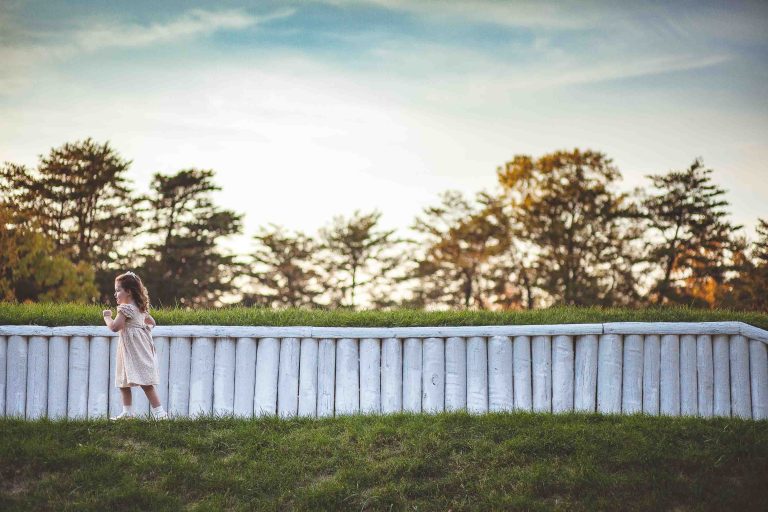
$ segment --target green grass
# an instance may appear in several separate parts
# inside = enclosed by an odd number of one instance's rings
[[[0,510],[263,510],[286,509],[403,510],[548,509],[595,510],[763,510],[768,498],[768,422],[721,418],[712,419],[574,414],[560,415],[521,413],[476,415],[445,413],[437,415],[352,416],[326,419],[263,419],[207,418],[153,422],[133,419],[127,422],[0,419]]]
[[[580,323],[594,323],[624,321],[720,321],[727,320],[742,321],[768,330],[768,315],[763,313],[722,310],[707,310],[678,307],[658,307],[637,309],[560,307],[535,310],[501,312],[481,311],[446,311],[400,310],[388,311],[366,310],[362,311],[332,310],[285,309],[279,310],[237,307],[228,307],[215,309],[160,309],[151,311],[159,325],[249,325],[282,326],[294,325],[309,326],[393,326],[502,325]],[[108,306],[93,306],[78,304],[54,304],[50,303],[18,304],[2,302],[0,306],[0,325],[40,325],[49,326],[72,325],[103,325],[101,311]]]

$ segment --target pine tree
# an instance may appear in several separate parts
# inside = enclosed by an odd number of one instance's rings
[[[318,282],[320,276],[316,268],[315,256],[318,244],[315,240],[300,232],[292,234],[280,226],[270,224],[269,228],[262,227],[254,237],[258,245],[252,255],[254,263],[249,274],[257,282],[257,292],[245,294],[243,298],[243,304],[267,307],[315,307],[319,305],[317,301],[323,291]]]
[[[223,294],[234,289],[232,281],[242,268],[233,255],[222,253],[218,245],[219,240],[242,232],[242,216],[230,210],[221,209],[213,204],[210,194],[221,189],[213,183],[214,172],[210,170],[187,169],[172,175],[155,174],[151,186],[152,193],[147,199],[151,216],[146,219],[147,232],[154,236],[154,241],[148,247],[142,267],[142,278],[150,293],[153,305],[208,306],[218,305]]]
[[[649,242],[649,256],[651,261],[658,262],[661,274],[652,291],[653,301],[659,304],[672,303],[711,306],[714,300],[714,290],[725,281],[726,273],[734,268],[728,261],[728,256],[737,249],[732,234],[741,227],[726,221],[728,202],[722,197],[726,191],[711,182],[712,169],[705,169],[701,160],[696,159],[686,171],[672,171],[664,175],[649,176],[657,192],[643,201],[644,215],[649,223],[650,235],[656,235],[656,239]]]

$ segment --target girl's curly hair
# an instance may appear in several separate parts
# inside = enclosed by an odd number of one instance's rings
[[[149,295],[139,276],[132,272],[129,271],[118,276],[115,280],[126,291],[130,293],[140,311],[144,313],[148,312],[150,306]]]

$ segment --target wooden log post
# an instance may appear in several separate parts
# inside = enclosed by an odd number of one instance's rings
[[[696,335],[681,335],[680,342],[680,399],[681,415],[690,416],[696,416],[698,412],[697,366],[696,356],[697,350],[697,346]]]
[[[574,341],[572,336],[564,335],[555,335],[552,341],[552,410],[557,413],[574,411],[574,377],[575,355]]]
[[[280,348],[278,379],[277,412],[280,417],[295,417],[298,413],[299,380],[300,366],[300,349],[301,343],[298,338],[290,337],[280,339]]]
[[[213,381],[213,414],[217,417],[234,415],[235,382],[236,366],[236,341],[232,338],[218,338],[215,343],[215,347]],[[162,367],[160,373],[161,388],[163,383]]]
[[[552,361],[551,336],[534,336],[531,341],[532,367],[532,376],[533,410],[536,412],[552,412]]]
[[[302,417],[316,417],[317,413],[317,396],[318,374],[318,341],[314,338],[304,338],[301,340],[300,353],[299,384],[298,415]]]
[[[334,413],[335,385],[336,339],[324,338],[319,340],[318,359],[318,388],[317,411],[317,417],[332,417]]]
[[[644,340],[642,335],[631,334],[626,336],[624,340],[623,357],[622,405],[621,409],[623,413],[628,414],[640,413],[643,409],[643,373],[644,351]]]
[[[622,365],[623,361],[622,338],[619,334],[607,334],[599,336],[598,357],[597,410],[602,413],[612,414],[621,412],[622,382]]]
[[[465,338],[452,336],[446,339],[445,356],[446,375],[445,388],[445,407],[446,411],[451,411],[466,410],[467,389],[466,340]]]
[[[422,360],[422,339],[418,338],[406,338],[404,341],[403,354],[403,410],[410,412],[421,412]]]
[[[382,368],[381,373],[382,413],[394,413],[402,411],[403,403],[403,349],[401,340],[397,338],[391,337],[382,339]]]
[[[513,393],[513,351],[512,340],[507,336],[493,336],[488,341],[488,384],[489,388],[488,397],[489,411],[493,412],[500,411],[513,411],[514,400]]]
[[[253,416],[257,349],[257,340],[252,337],[239,337],[236,341],[236,354],[235,358],[236,364],[235,371],[234,398],[233,411],[235,416],[243,418],[249,418]]]
[[[513,342],[513,378],[514,406],[515,410],[532,411],[533,406],[532,377],[531,348],[530,337],[526,336],[515,336]]]
[[[47,412],[48,368],[48,338],[41,336],[31,336],[28,341],[27,381],[26,404],[26,419],[39,419],[45,417]]]
[[[7,366],[8,366],[7,359],[7,337],[3,335],[0,335],[0,416],[5,416],[6,404],[6,388]]]
[[[89,374],[87,410],[88,418],[102,418],[106,417],[109,411],[109,402],[110,382],[109,373],[110,363],[109,359],[110,353],[110,338],[102,336],[95,336],[90,338],[89,359]],[[47,346],[48,339],[42,339]]]
[[[423,340],[422,407],[423,412],[428,413],[435,413],[444,411],[445,403],[445,347],[443,338],[430,337]]]
[[[278,386],[278,379],[280,348],[280,344],[277,338],[269,337],[259,339],[257,350],[256,375],[254,397],[254,415],[259,416],[270,416],[276,414]]]
[[[51,336],[48,351],[49,360],[48,365],[49,374],[48,379],[48,398],[47,417],[51,419],[61,419],[67,417],[67,398],[69,374],[68,372],[69,364],[69,340],[63,336]],[[114,388],[114,376],[110,381],[110,386]]]
[[[22,419],[25,417],[27,368],[28,360],[28,342],[26,336],[12,335],[8,338],[7,355],[7,377],[6,408],[5,415],[11,417],[17,417]]]
[[[749,339],[749,350],[751,386],[752,410],[752,418],[756,420],[761,420],[768,419],[768,353],[766,344],[761,341]]]
[[[644,336],[643,359],[643,413],[651,415],[659,415],[660,411],[660,359],[661,355],[660,344],[660,336],[653,334]]]
[[[377,338],[362,338],[360,341],[360,412],[366,414],[375,414],[381,412],[381,353],[380,340]]]
[[[661,415],[680,416],[680,379],[679,336],[675,335],[666,334],[661,337],[660,389],[660,411]]]
[[[732,416],[737,417],[748,419],[752,417],[749,369],[749,350],[746,337],[739,335],[731,336],[730,343],[731,394]]]
[[[212,416],[214,363],[215,352],[214,339],[209,337],[195,337],[192,342],[189,405],[189,416],[193,418],[202,415]]]
[[[173,337],[170,339],[169,384],[168,411],[171,416],[187,417],[189,413],[190,371],[191,365],[191,342],[190,338],[184,337]]]
[[[488,376],[487,345],[485,337],[470,337],[467,341],[467,410],[471,413],[486,413],[488,410]]]
[[[713,341],[713,374],[714,378],[713,387],[714,396],[713,413],[716,416],[731,417],[730,378],[730,336],[726,335],[715,335]]]
[[[153,341],[156,349],[155,361],[158,366],[159,379],[159,383],[156,388],[161,404],[168,411],[168,402],[170,351],[170,341],[168,337],[162,336],[157,337],[153,337]],[[111,382],[110,386],[114,388],[114,383]],[[114,376],[109,377],[114,381]],[[112,369],[111,375],[114,373]]]
[[[697,335],[697,350],[696,359],[698,414],[703,417],[713,417],[714,395],[714,377],[713,354],[712,339],[711,335]]]
[[[337,341],[336,360],[336,387],[335,412],[336,416],[354,414],[359,412],[359,369],[358,340],[351,338],[342,338]]]
[[[87,414],[89,359],[89,339],[85,336],[72,336],[70,340],[69,351],[69,375],[68,398],[68,418],[73,419],[87,419]]]
[[[574,409],[578,411],[591,412],[595,412],[597,403],[597,382],[598,360],[598,336],[593,334],[579,335],[576,340],[574,391]]]

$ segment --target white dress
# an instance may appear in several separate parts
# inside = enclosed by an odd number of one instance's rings
[[[120,330],[116,353],[115,380],[116,387],[128,387],[142,385],[159,385],[158,365],[156,359],[156,352],[149,326],[144,323],[146,313],[141,312],[137,307],[131,304],[120,304],[116,309],[126,317],[125,326]]]

